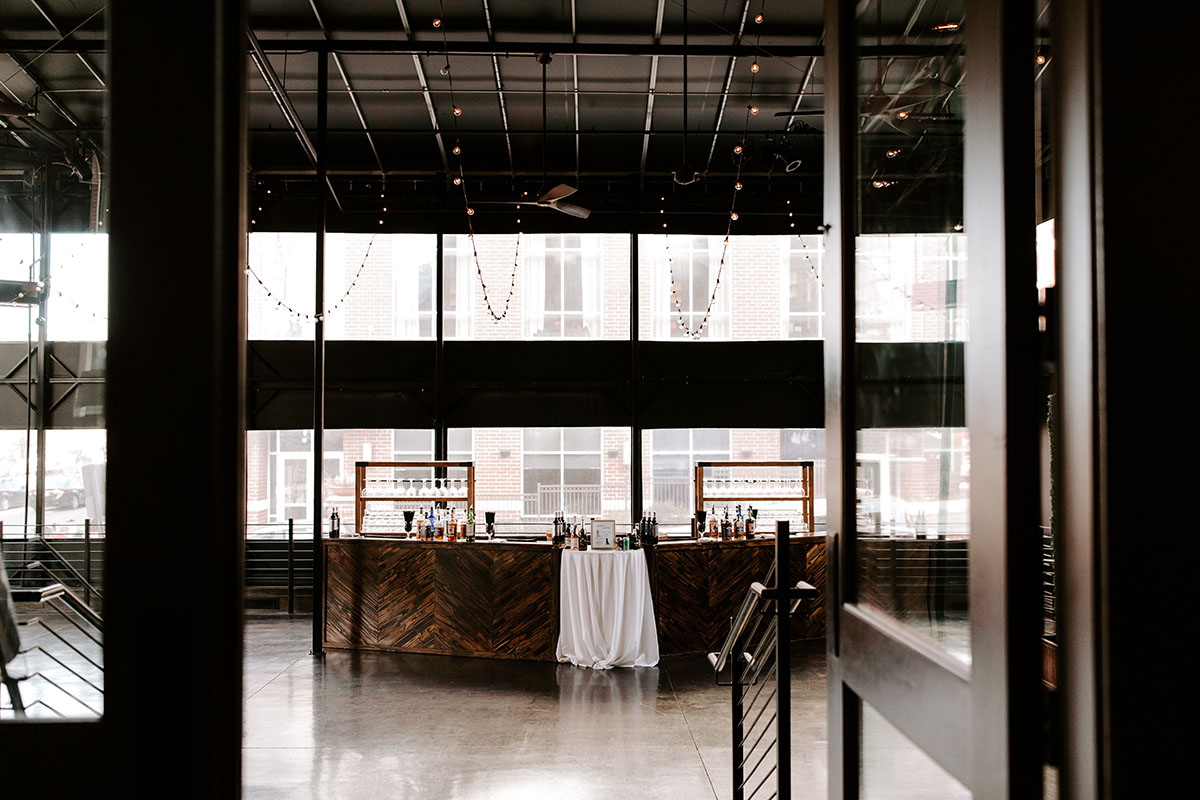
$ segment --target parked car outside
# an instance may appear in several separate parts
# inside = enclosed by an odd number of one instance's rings
[[[25,490],[23,480],[20,484],[14,479],[9,478],[0,481],[0,511],[4,511],[19,506],[23,503],[23,499]]]
[[[47,473],[46,478],[45,503],[47,507],[77,509],[84,505],[85,496],[81,477],[68,473]]]

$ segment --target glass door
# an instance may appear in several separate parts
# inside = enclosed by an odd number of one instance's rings
[[[829,441],[829,582],[830,798],[1015,797],[1040,796],[1038,617],[1037,421],[1033,404],[1009,403],[1036,380],[1036,307],[1031,190],[1012,200],[1033,176],[1012,176],[1003,168],[1017,141],[1029,142],[1020,91],[1001,52],[1014,49],[1017,37],[1001,3],[864,0],[855,4],[827,2],[826,288],[831,315],[826,341],[827,421]]]

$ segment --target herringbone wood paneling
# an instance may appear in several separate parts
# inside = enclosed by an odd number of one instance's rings
[[[382,602],[379,646],[388,649],[415,650],[433,647],[437,639],[435,628],[436,587],[433,551],[419,546],[399,547],[385,544],[378,548],[380,585],[379,594]]]
[[[378,584],[374,554],[366,548],[327,548],[325,591],[327,607],[336,608],[338,613],[325,615],[325,641],[331,645],[347,647],[373,646],[378,638]]]
[[[368,540],[327,541],[326,645],[332,647],[376,649],[425,653],[468,654],[506,658],[553,659],[554,644],[554,551],[546,547],[500,546]]]
[[[493,589],[493,551],[462,547],[435,550],[435,580],[437,587],[435,609],[435,622],[440,642],[448,652],[491,653]]]
[[[659,622],[659,645],[661,654],[695,652],[704,647],[694,643],[710,641],[713,628],[713,616],[709,607],[708,552],[700,549],[675,550],[662,548],[656,553],[657,565],[657,595],[655,605]]]
[[[660,652],[664,655],[709,652],[720,649],[728,632],[730,620],[738,611],[752,582],[765,580],[774,558],[774,543],[769,541],[683,545],[661,548],[657,551],[658,571],[655,602],[658,613]],[[809,580],[811,566],[819,569],[822,590],[824,581],[824,542],[815,538],[791,543],[791,581]],[[823,637],[823,597],[802,605],[793,619],[792,639]]]
[[[502,652],[524,653],[530,658],[554,658],[555,643],[554,608],[552,596],[543,589],[554,584],[550,559],[529,559],[523,554],[510,551],[496,552],[494,567],[495,585],[492,613],[492,650]]]

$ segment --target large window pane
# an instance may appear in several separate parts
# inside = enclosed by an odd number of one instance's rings
[[[325,241],[325,337],[329,340],[405,340],[433,338],[437,236],[412,234],[327,234]],[[252,233],[249,246],[248,321],[249,339],[312,339],[315,321],[315,235],[310,233]]]
[[[108,234],[58,234],[51,236],[51,276],[47,306],[48,338],[59,341],[103,341],[107,339],[108,255]]]
[[[283,536],[290,518],[302,535],[311,536],[314,474],[312,430],[267,430],[247,432],[247,532],[253,536]],[[355,463],[361,461],[430,461],[433,456],[433,431],[426,429],[342,429],[325,431],[322,465],[324,489],[322,523],[327,525],[329,516],[336,508],[346,532],[355,531]],[[407,468],[394,470],[394,478],[419,480],[432,477],[432,470],[425,468]]]
[[[33,498],[36,490],[37,470],[37,431],[15,430],[0,430],[0,519],[4,524],[3,532],[6,538],[22,537],[25,527],[34,523],[35,505]]]
[[[444,331],[446,338],[472,339],[531,339],[560,338],[625,339],[629,334],[629,238],[619,234],[555,235],[523,234],[519,238],[515,235],[447,235],[444,240]]]
[[[697,461],[814,461],[814,514],[819,527],[823,527],[825,512],[825,440],[823,430],[809,429],[655,429],[643,431],[643,500],[646,510],[655,512],[660,524],[684,525],[689,523],[693,515],[695,494],[694,468]],[[796,520],[799,513],[799,503],[787,501],[754,501],[763,530],[770,530],[777,519]],[[761,477],[767,479],[781,477],[765,467]]]
[[[539,531],[560,510],[566,514],[626,521],[629,516],[630,499],[629,428],[495,428],[453,429],[449,432],[452,456],[473,459],[476,467],[476,510],[496,512],[497,521],[507,524],[521,524]],[[470,454],[454,455],[456,442],[470,446]]]
[[[35,234],[2,233],[0,237],[0,280],[37,282],[38,274],[37,264],[39,241]],[[35,302],[32,306],[0,306],[0,342],[37,342],[39,333],[36,324],[38,308]]]
[[[967,244],[963,226],[963,97],[962,2],[916,10],[884,0],[859,3],[859,46],[938,46],[920,55],[864,56],[858,61],[860,125],[857,131],[855,297],[858,405],[856,514],[858,601],[882,610],[927,635],[964,661],[970,661],[966,565],[969,531],[970,449],[963,408],[963,343],[968,337],[966,298]]]
[[[652,340],[699,338],[725,340],[772,340],[784,338],[820,338],[823,334],[822,278],[823,248],[820,236],[729,236],[713,236],[643,235],[639,237],[639,337]]]

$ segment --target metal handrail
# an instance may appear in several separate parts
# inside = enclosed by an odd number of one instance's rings
[[[99,631],[103,632],[103,620],[99,614],[59,581],[40,590],[40,596],[36,602],[47,603],[52,600],[62,598],[66,604]],[[25,565],[27,569],[40,569],[57,581],[57,576],[47,567],[38,560]],[[100,643],[86,631],[80,628],[81,632]],[[77,628],[79,626],[68,618]]]
[[[816,588],[803,581],[790,582],[790,527],[785,520],[777,524],[775,560],[765,581],[752,583],[736,616],[732,619],[729,633],[720,652],[707,654],[718,682],[723,669],[729,665],[732,708],[732,783],[734,800],[758,797],[774,774],[774,790],[769,797],[791,800],[790,731],[790,620],[802,601],[820,595]],[[767,755],[773,751],[776,758],[765,771]],[[747,795],[752,779],[758,781]]]
[[[74,578],[85,586],[91,593],[95,594],[98,598],[103,599],[103,594],[81,573],[72,566],[69,561],[54,547],[48,542],[42,534],[38,534],[37,539],[56,558],[61,562],[66,569]],[[49,573],[49,568],[37,561],[26,566],[32,569],[34,564],[38,564]],[[50,573],[57,580],[59,576]]]

